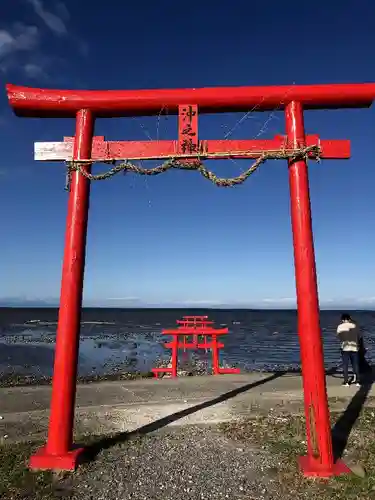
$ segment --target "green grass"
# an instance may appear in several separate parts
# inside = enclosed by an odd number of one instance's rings
[[[27,462],[30,456],[39,445],[36,443],[20,443],[16,444],[8,444],[0,446],[0,499],[34,498],[37,499],[53,498],[53,487],[56,481],[54,476],[51,472],[35,473],[28,470],[27,466]]]
[[[48,471],[36,472],[29,470],[28,463],[30,457],[44,442],[34,442],[6,443],[0,444],[0,500],[23,500],[27,499],[40,500],[51,500],[57,498],[63,498],[67,499],[71,498],[74,492],[74,480],[78,473],[72,472],[52,472]],[[94,435],[85,435],[75,436],[75,442],[82,444],[84,447],[101,440],[104,436]],[[135,434],[129,438],[133,442],[142,442],[142,437]],[[82,472],[89,464],[83,463],[79,468]],[[115,446],[124,446],[120,443]],[[107,438],[112,436],[108,433]]]
[[[313,500],[333,500],[337,499],[354,500],[361,499],[366,500],[375,499],[375,413],[373,409],[364,409],[351,432],[343,459],[349,467],[359,466],[366,471],[366,475],[363,479],[354,474],[337,477],[326,480],[318,479],[304,478],[298,468],[297,457],[306,453],[306,447],[305,422],[304,417],[275,414],[271,413],[266,416],[257,416],[256,418],[238,423],[228,423],[220,426],[225,435],[233,440],[258,446],[273,454],[277,457],[278,467],[273,472],[279,484],[280,492],[280,497]],[[340,416],[334,414],[332,418],[332,424]]]

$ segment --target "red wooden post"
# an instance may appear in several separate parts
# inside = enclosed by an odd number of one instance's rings
[[[68,205],[60,303],[56,344],[51,406],[47,445],[30,458],[30,468],[35,469],[48,469],[75,470],[81,449],[73,449],[72,442],[78,354],[84,268],[89,201],[90,182],[79,172],[74,172],[72,176]],[[76,139],[74,145],[74,159],[90,159],[94,120],[92,113],[87,110],[82,110],[77,113],[76,122]]]
[[[178,347],[179,341],[177,333],[176,335],[173,335],[172,348],[171,360],[172,368],[172,377],[177,377],[178,361]]]
[[[330,476],[342,472],[347,472],[343,463],[334,464],[325,375],[323,351],[320,325],[318,296],[312,226],[307,162],[303,159],[289,162],[289,175],[292,225],[298,312],[298,329],[300,341],[302,372],[303,378],[307,434],[308,456],[300,458],[300,465],[305,475],[312,476]],[[286,106],[285,112],[288,146],[296,148],[303,147],[305,143],[305,137],[303,111],[301,103],[293,101]]]
[[[219,368],[219,354],[217,341],[217,337],[214,333],[214,335],[212,335],[212,354],[213,370],[214,374],[219,374],[220,369]]]

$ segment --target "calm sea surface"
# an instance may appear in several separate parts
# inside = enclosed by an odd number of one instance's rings
[[[268,371],[299,368],[300,362],[296,312],[283,310],[204,310],[154,309],[84,309],[82,318],[80,345],[79,372],[80,376],[110,374],[120,371],[147,371],[154,366],[157,359],[168,359],[168,352],[161,343],[167,339],[161,337],[161,329],[175,326],[175,320],[187,314],[208,315],[215,323],[216,327],[228,326],[230,332],[224,339],[225,346],[221,354],[221,362],[231,366],[237,366],[243,369]],[[52,374],[57,315],[57,309],[34,309],[0,308],[0,375],[15,374],[48,376]],[[339,345],[334,333],[341,314],[337,311],[321,311],[321,322],[326,368],[340,365]],[[368,360],[375,359],[375,311],[353,311],[352,315],[360,325],[364,333]],[[209,359],[209,355],[203,352],[198,356]]]

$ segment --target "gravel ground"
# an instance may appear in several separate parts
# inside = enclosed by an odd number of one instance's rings
[[[219,431],[207,426],[203,427],[188,426],[170,431],[162,431],[135,439],[100,452],[95,461],[80,468],[76,474],[59,484],[59,491],[55,491],[56,496],[84,500],[94,499],[119,500],[127,499],[146,500],[219,500],[226,499],[269,500],[278,498],[274,471],[277,464],[268,453],[260,449],[243,447],[227,438]]]

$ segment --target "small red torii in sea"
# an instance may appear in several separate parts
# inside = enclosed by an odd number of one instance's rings
[[[228,328],[215,329],[213,326],[213,321],[208,320],[208,316],[183,316],[182,320],[177,320],[178,327],[173,329],[166,329],[162,330],[162,334],[172,336],[172,341],[165,343],[164,346],[172,350],[170,367],[161,367],[151,369],[155,377],[160,373],[170,373],[172,377],[177,377],[178,359],[178,349],[196,349],[211,349],[212,353],[212,364],[213,374],[236,374],[240,373],[240,369],[236,368],[219,368],[219,349],[223,348],[224,344],[218,341],[218,336],[229,334]],[[192,340],[188,339],[192,336]]]

